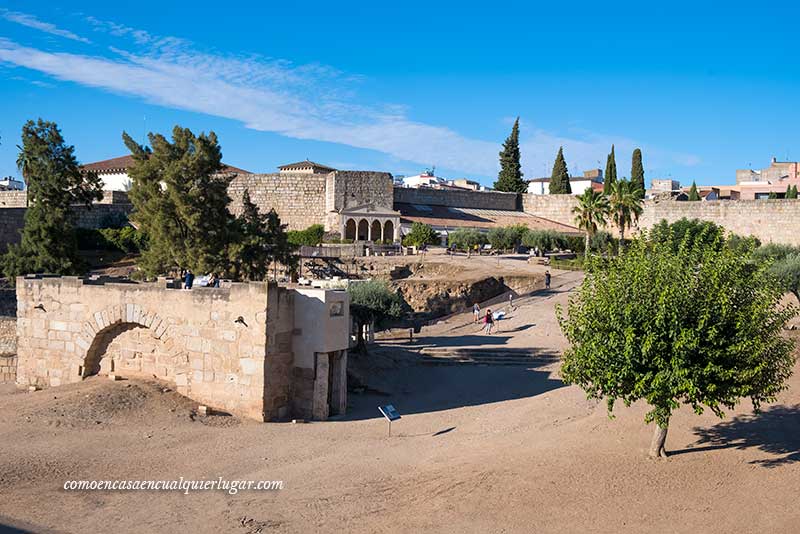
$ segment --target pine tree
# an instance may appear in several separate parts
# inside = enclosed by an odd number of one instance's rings
[[[494,185],[494,189],[498,191],[523,193],[527,191],[527,183],[522,179],[523,175],[521,171],[519,140],[519,118],[517,118],[512,128],[511,134],[505,141],[503,145],[503,150],[499,153],[501,170],[498,175],[498,178]]]
[[[645,181],[643,164],[642,159],[642,151],[637,147],[633,152],[632,158],[631,181],[630,179],[631,188],[643,199],[645,195]]]
[[[688,196],[688,200],[691,201],[700,201],[701,199],[697,189],[696,183],[693,180]]]
[[[296,267],[297,261],[294,253],[294,246],[290,244],[286,230],[286,225],[282,224],[276,212],[272,210],[266,215],[262,215],[255,204],[251,200],[248,190],[244,190],[242,201],[242,213],[236,218],[236,233],[229,248],[233,274],[237,279],[255,281],[265,280],[268,276],[270,266],[273,261],[277,261],[292,270]]]
[[[607,163],[605,172],[603,193],[606,195],[610,195],[613,188],[613,184],[617,181],[617,174],[615,158],[615,148],[612,143],[612,148],[610,153],[607,158]]]
[[[74,154],[74,147],[66,144],[56,123],[41,120],[27,122],[22,129],[22,142],[17,164],[27,185],[28,207],[25,213],[21,244],[11,245],[7,253],[2,259],[2,270],[9,278],[27,273],[79,274],[84,264],[78,256],[75,236],[70,211],[72,206],[82,204],[90,208],[92,201],[102,199],[102,184],[95,173],[82,173]]]
[[[227,271],[229,254],[227,248],[230,242],[234,219],[228,209],[230,201],[227,190],[232,177],[218,173],[222,169],[220,148],[215,133],[194,135],[190,130],[176,126],[173,130],[171,142],[159,134],[149,134],[150,148],[138,145],[127,133],[123,133],[123,140],[135,158],[135,165],[128,171],[133,183],[129,194],[134,207],[132,218],[149,237],[149,245],[140,258],[139,266],[147,276],[156,276],[183,268],[189,268],[198,273]]]
[[[560,147],[554,165],[549,186],[549,194],[571,194],[571,188],[567,165],[563,153],[563,147]]]

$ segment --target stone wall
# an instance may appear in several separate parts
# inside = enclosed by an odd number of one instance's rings
[[[24,215],[27,208],[6,208],[0,207],[0,253],[5,252],[9,244],[19,243],[21,239],[21,231],[24,226]]]
[[[571,226],[575,226],[574,215],[572,212],[573,207],[577,205],[577,200],[575,196],[571,195],[546,195],[522,194],[522,207],[523,211],[540,217]]]
[[[80,381],[88,376],[110,374],[128,377],[156,378],[174,383],[180,393],[209,406],[254,419],[271,420],[285,418],[294,413],[324,413],[313,410],[314,391],[306,403],[293,402],[295,368],[315,359],[315,354],[335,347],[347,349],[347,327],[338,323],[349,322],[346,293],[321,290],[308,290],[323,302],[336,301],[345,312],[343,317],[329,315],[325,306],[312,316],[297,317],[294,306],[298,291],[264,283],[234,284],[226,288],[196,288],[190,291],[167,288],[164,280],[157,283],[140,283],[40,276],[17,279],[17,349],[18,361],[16,382],[24,386],[53,386]],[[329,331],[331,327],[339,333],[322,344],[294,347],[295,337],[302,328]],[[320,370],[313,366],[303,375],[317,376]]]
[[[16,317],[6,316],[0,316],[0,355],[7,355],[16,354],[17,335],[16,326]]]
[[[274,208],[280,217],[282,223],[287,224],[289,230],[302,230],[313,224],[325,224],[325,206],[326,174],[275,173],[273,174],[240,174],[233,179],[228,190],[232,200],[231,211],[236,214],[241,213],[241,201],[244,190],[248,190],[251,199],[259,208],[263,214]]]
[[[27,191],[0,191],[0,208],[27,207]]]
[[[745,236],[753,235],[765,243],[774,242],[800,246],[800,233],[796,230],[800,222],[800,200],[731,200],[694,202],[667,200],[660,201],[650,200],[645,201],[643,213],[639,220],[638,229],[650,228],[662,220],[674,222],[682,218],[706,220],[722,226],[727,230]],[[522,195],[522,203],[524,211],[545,218],[574,226],[574,215],[571,210],[578,202],[574,196],[566,195],[527,195]],[[607,228],[615,232],[615,228]]]
[[[426,188],[416,188],[394,187],[394,202],[425,205],[501,210],[519,210],[519,195],[515,193],[476,191],[445,190]]]
[[[4,355],[0,354],[0,383],[14,383],[16,379],[17,359],[15,355]]]

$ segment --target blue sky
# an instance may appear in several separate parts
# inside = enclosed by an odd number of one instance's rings
[[[273,172],[277,165],[307,158],[340,168],[381,170],[410,175],[435,165],[439,176],[475,178],[489,185],[496,178],[498,152],[515,116],[520,116],[523,171],[527,179],[549,174],[558,145],[563,145],[571,174],[604,164],[611,144],[616,143],[618,175],[630,175],[630,152],[637,146],[643,149],[647,178],[672,177],[685,183],[718,184],[735,182],[735,169],[767,166],[771,157],[800,159],[797,126],[800,122],[800,40],[792,26],[800,14],[797,4],[714,2],[362,2],[156,2],[142,0],[134,4],[119,2],[0,2],[0,175],[16,175],[15,160],[20,128],[26,119],[40,117],[57,122],[83,163],[125,154],[121,131],[142,139],[145,131],[168,133],[175,124],[218,134],[226,162],[256,172]]]

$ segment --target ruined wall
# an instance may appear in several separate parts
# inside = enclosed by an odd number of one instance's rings
[[[20,243],[21,238],[21,231],[24,226],[24,215],[27,208],[8,208],[0,207],[0,253],[5,252],[10,244]]]
[[[393,205],[393,179],[391,174],[382,172],[364,171],[336,171],[326,176],[326,215],[325,224],[326,230],[338,232],[341,226],[341,222],[339,214],[343,209],[370,204],[376,207],[392,209]]]
[[[27,207],[27,191],[0,191],[0,208]]]
[[[256,283],[234,284],[231,288],[183,290],[165,289],[162,284],[98,283],[73,277],[47,278],[17,279],[18,313],[18,364],[17,383],[23,385],[55,386],[78,381],[91,374],[106,373],[157,378],[174,382],[179,392],[205,404],[252,418],[267,420],[286,415],[290,379],[287,364],[273,361],[266,341],[292,332],[290,293],[276,286]],[[265,391],[265,377],[278,393],[268,396]],[[268,313],[267,299],[276,304]],[[278,353],[277,359],[283,361],[287,356]]]
[[[484,209],[505,210],[516,210],[520,209],[518,193],[512,193],[477,191],[444,190],[425,188],[414,188],[394,187],[394,203],[403,203]]]
[[[265,213],[274,208],[280,217],[282,223],[287,224],[289,230],[302,230],[313,224],[325,224],[326,204],[326,174],[275,173],[273,174],[241,174],[235,177],[227,189],[232,200],[231,211],[237,214],[241,212],[241,201],[244,190],[248,190],[252,202],[256,204],[261,212]]]
[[[4,355],[0,354],[0,383],[14,383],[16,380],[17,359],[15,355]]]
[[[647,201],[639,225],[642,229],[651,227],[663,219],[673,222],[685,217],[690,219],[695,218],[713,222],[737,234],[745,236],[753,235],[765,243],[773,242],[800,246],[800,232],[797,227],[800,223],[800,200],[779,200],[710,201],[706,202]]]
[[[800,223],[800,200],[732,200],[691,202],[666,200],[662,201],[645,200],[643,213],[640,218],[638,228],[645,229],[650,228],[662,220],[674,222],[682,218],[708,220],[722,226],[729,231],[745,236],[753,235],[765,243],[771,242],[782,243],[800,246],[800,232],[796,230]],[[574,215],[571,211],[578,201],[573,195],[530,195],[526,194],[521,196],[524,211],[538,216],[574,226]]]

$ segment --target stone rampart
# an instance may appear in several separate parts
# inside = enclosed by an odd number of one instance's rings
[[[23,208],[27,206],[27,191],[0,191],[0,208],[16,208],[21,207]]]
[[[427,188],[416,188],[394,187],[394,203],[400,203],[481,209],[504,210],[519,210],[519,194],[511,193],[480,191],[473,191],[447,190]]]
[[[258,420],[272,420],[286,417],[295,411],[327,417],[329,408],[311,406],[315,395],[305,393],[306,404],[293,402],[293,376],[317,375],[313,364],[324,357],[313,355],[322,351],[319,347],[306,347],[312,354],[297,354],[293,347],[293,335],[306,324],[309,330],[323,325],[345,332],[345,338],[325,339],[325,350],[346,349],[349,318],[346,293],[317,290],[313,297],[331,305],[337,301],[337,315],[320,312],[297,317],[295,306],[296,291],[265,283],[234,284],[226,288],[167,289],[166,283],[140,283],[90,280],[73,277],[43,277],[17,278],[17,383],[24,386],[54,386],[75,382],[96,374],[160,379],[174,383],[179,392],[206,405]],[[296,371],[307,360],[312,362],[312,369]],[[346,385],[337,384],[336,390],[346,392]]]

